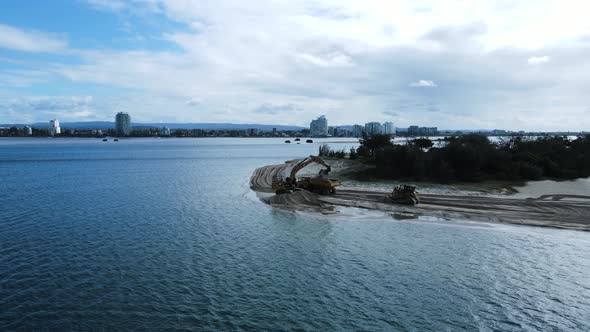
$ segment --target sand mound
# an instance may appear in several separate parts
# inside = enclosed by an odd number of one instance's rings
[[[257,191],[268,192],[272,192],[272,179],[278,176],[282,177],[286,177],[287,174],[293,166],[293,162],[287,162],[283,164],[272,165],[261,167],[256,169],[250,179],[250,185],[253,190]]]

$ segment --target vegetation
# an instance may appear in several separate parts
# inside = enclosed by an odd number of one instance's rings
[[[408,141],[408,145],[413,145],[419,148],[424,149],[428,149],[432,148],[434,144],[430,139],[426,138],[419,138],[415,139]]]
[[[405,145],[393,144],[387,135],[379,135],[365,137],[360,141],[361,145],[358,149],[352,149],[348,155],[350,159],[360,159],[375,166],[370,175],[390,179],[409,179],[417,181],[425,180],[441,182],[460,181],[475,182],[489,180],[536,180],[544,178],[567,179],[590,177],[590,135],[581,136],[572,140],[566,137],[556,136],[532,138],[515,137],[495,143],[490,141],[486,136],[473,134],[463,136],[446,138],[436,146],[430,139],[420,138],[408,141]],[[344,158],[346,154],[342,151],[333,151],[328,145],[321,145],[319,154],[324,156]]]
[[[326,144],[322,144],[319,148],[319,156],[337,158],[345,158],[347,154],[344,149],[340,150],[334,150],[331,148]]]
[[[543,178],[570,179],[590,176],[590,135],[582,136],[574,140],[563,137],[545,137],[530,139],[519,137],[496,143],[490,142],[487,137],[475,134],[463,136],[447,138],[442,147],[433,147],[433,143],[427,139],[414,140],[405,145],[396,145],[368,140],[363,140],[358,151],[367,161],[376,165],[376,176],[393,179],[407,178],[415,180],[428,180],[441,182],[454,181],[515,180],[535,180]]]
[[[355,148],[351,148],[349,154],[349,159],[354,160],[358,159],[358,154],[356,149]]]
[[[357,150],[358,154],[364,157],[371,159],[375,157],[375,152],[388,148],[393,146],[390,135],[379,134],[377,135],[368,136],[364,136],[360,141],[361,146]]]

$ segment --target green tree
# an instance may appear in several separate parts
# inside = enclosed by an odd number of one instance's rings
[[[419,138],[409,141],[409,143],[414,145],[419,148],[424,149],[431,149],[434,144],[430,139],[426,138]]]
[[[369,136],[364,136],[360,141],[361,146],[359,148],[358,152],[359,154],[369,158],[374,158],[376,151],[384,149],[384,148],[392,146],[391,139],[389,135],[381,134]]]

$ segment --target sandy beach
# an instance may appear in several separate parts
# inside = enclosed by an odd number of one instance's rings
[[[389,212],[394,216],[399,215],[409,218],[421,216],[430,216],[442,219],[455,219],[488,222],[517,224],[590,231],[590,195],[558,194],[546,193],[534,198],[524,198],[512,197],[455,195],[445,194],[421,194],[421,203],[415,206],[394,204],[387,201],[383,192],[369,190],[349,189],[344,186],[333,195],[319,195],[305,191],[300,191],[288,194],[274,195],[263,200],[269,204],[276,207],[297,210],[313,210],[323,213],[335,213],[337,206],[354,207]],[[272,193],[271,185],[273,177],[286,175],[297,161],[289,161],[282,164],[271,165],[258,168],[254,172],[250,181],[251,188],[256,192]]]

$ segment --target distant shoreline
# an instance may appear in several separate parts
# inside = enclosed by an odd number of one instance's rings
[[[73,136],[57,136],[53,137],[39,136],[0,136],[0,139],[95,139],[100,140],[105,139],[117,139],[121,140],[130,139],[171,139],[175,138],[182,139],[235,139],[239,138],[244,139],[291,139],[298,138],[294,136],[288,137],[271,137],[259,136],[255,137],[249,136],[211,136],[195,137],[177,136],[159,137],[161,136],[147,137],[136,136],[130,137],[119,137],[115,136],[99,137]],[[349,137],[337,137],[335,138],[350,139],[349,141],[341,140],[343,141],[321,141],[321,143],[359,143],[358,139],[354,139]],[[311,140],[320,139],[334,139],[334,137],[325,138],[303,137],[302,135],[301,139],[313,139]],[[296,141],[291,143],[282,143],[286,145],[298,145]],[[303,142],[300,145],[311,144],[316,142],[309,143]]]

